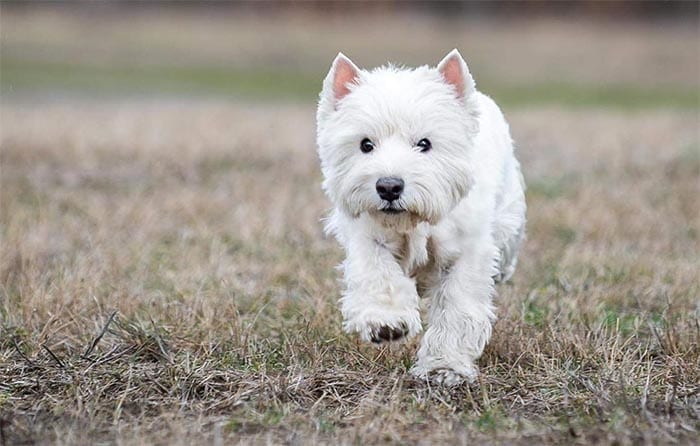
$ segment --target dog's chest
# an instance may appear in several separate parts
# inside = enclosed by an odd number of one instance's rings
[[[406,275],[415,279],[420,293],[423,288],[430,286],[451,268],[458,253],[458,243],[451,237],[451,233],[443,231],[435,231],[436,228],[426,224],[420,226],[410,233],[396,234],[386,243]]]
[[[431,235],[430,226],[426,224],[420,224],[413,231],[406,233],[395,233],[386,244],[407,276],[412,277],[416,277],[423,274],[428,270],[432,270],[436,262],[435,255],[436,257],[435,241]]]
[[[428,238],[427,234],[406,234],[401,237],[400,248],[398,251],[397,259],[407,275],[412,276],[416,270],[427,263],[429,259],[428,244]]]

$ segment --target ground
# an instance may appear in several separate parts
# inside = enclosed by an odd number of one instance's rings
[[[341,332],[337,265],[343,257],[337,243],[323,235],[320,219],[328,210],[314,147],[313,97],[258,101],[238,83],[221,84],[233,98],[209,91],[175,95],[168,91],[146,97],[118,94],[120,78],[102,95],[77,94],[61,77],[19,85],[3,79],[0,200],[0,444],[45,443],[193,444],[206,442],[367,444],[382,443],[635,444],[694,443],[700,429],[700,256],[700,137],[698,133],[697,60],[682,43],[698,29],[680,26],[655,36],[656,25],[633,24],[621,31],[577,25],[570,37],[557,23],[529,34],[544,46],[541,59],[581,42],[624,58],[619,72],[606,67],[600,91],[594,69],[579,70],[546,102],[511,93],[521,88],[492,80],[513,131],[528,186],[528,236],[514,280],[498,288],[498,317],[493,338],[479,362],[480,381],[452,389],[433,388],[408,376],[418,341],[377,349]],[[39,55],[36,30],[54,26],[61,57],[81,64],[69,55],[80,40],[80,55],[93,50],[64,16],[18,16],[10,23],[1,73],[24,79],[59,50]],[[308,76],[321,77],[339,43],[336,37],[312,54],[329,53]],[[523,84],[542,77],[537,63],[523,61]],[[631,100],[575,99],[591,89]],[[516,22],[514,31],[489,45],[518,42],[525,25]],[[653,74],[662,55],[672,78],[665,84]],[[226,51],[213,45],[192,64],[219,58]],[[499,58],[480,56],[487,67],[497,67]],[[579,49],[582,63],[599,59]],[[633,92],[656,88],[653,96]],[[420,53],[434,48],[415,44]]]

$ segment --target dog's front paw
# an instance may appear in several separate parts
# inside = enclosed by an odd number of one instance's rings
[[[373,330],[371,334],[371,341],[378,344],[384,342],[389,342],[399,340],[409,334],[409,330],[407,324],[403,322],[397,327],[393,327],[385,325]]]
[[[344,322],[344,330],[349,333],[357,333],[362,340],[378,344],[407,339],[420,333],[422,329],[418,308],[407,308],[399,309],[378,305],[376,306],[368,306],[349,315]]]
[[[363,287],[348,290],[341,300],[342,311],[344,318],[344,330],[349,333],[358,333],[362,340],[378,344],[407,339],[422,331],[417,293],[413,280],[403,277],[377,283],[365,283]]]
[[[464,361],[459,364],[448,365],[438,360],[433,360],[427,358],[423,360],[420,360],[411,368],[410,373],[415,377],[424,381],[430,381],[432,384],[450,387],[459,385],[465,382],[472,383],[475,381],[479,374],[477,366],[470,361]]]

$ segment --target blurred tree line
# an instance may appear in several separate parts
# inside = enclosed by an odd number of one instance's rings
[[[97,1],[89,0],[62,2],[28,0],[2,1],[2,7],[21,8],[49,7],[54,8],[72,8],[104,12],[137,11],[141,9],[174,9],[200,11],[244,11],[258,13],[301,12],[323,14],[339,14],[351,12],[387,13],[404,12],[411,12],[450,16],[461,15],[476,15],[510,17],[535,16],[594,16],[601,17],[651,19],[658,18],[679,18],[698,21],[700,12],[700,0],[649,0],[645,1],[623,0],[612,1],[592,0],[533,0],[529,1],[503,0],[410,1],[402,0],[358,0],[354,1],[346,0],[333,1],[327,0],[286,1],[276,0],[215,1],[211,0],[162,1],[144,0],[113,0]]]

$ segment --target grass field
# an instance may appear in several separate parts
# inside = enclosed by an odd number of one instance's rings
[[[407,375],[418,342],[377,349],[343,333],[337,307],[339,246],[323,236],[320,219],[327,210],[314,145],[314,104],[306,94],[259,98],[256,87],[227,79],[222,90],[192,87],[189,78],[145,95],[153,80],[125,67],[132,79],[100,78],[95,70],[148,64],[159,72],[186,53],[181,69],[266,72],[275,56],[293,50],[305,64],[293,58],[280,65],[300,79],[320,79],[335,51],[349,45],[364,65],[380,61],[370,24],[362,22],[362,41],[352,40],[349,22],[337,22],[328,40],[316,39],[308,52],[295,47],[311,32],[303,20],[246,22],[230,28],[212,18],[180,17],[125,20],[101,17],[105,40],[84,39],[91,28],[70,15],[3,13],[4,38],[0,114],[0,444],[194,444],[209,443],[360,444],[393,443],[623,444],[695,443],[700,433],[700,108],[697,104],[698,54],[688,42],[698,36],[697,27],[632,24],[610,28],[594,24],[539,23],[536,29],[518,21],[496,36],[484,24],[461,34],[485,73],[522,65],[521,75],[483,75],[502,96],[528,184],[528,237],[514,281],[498,288],[498,319],[492,340],[480,361],[480,382],[451,389],[429,387]],[[437,29],[430,19],[416,19],[415,26],[433,40],[426,43],[414,37],[401,46],[400,23],[387,21],[383,44],[408,62],[453,45],[455,24]],[[515,98],[523,85],[554,83],[542,66],[559,67],[561,91],[545,101]],[[590,96],[613,85],[625,85],[630,102]],[[477,51],[481,46],[518,45],[510,58]],[[282,26],[284,44],[254,39]],[[67,76],[52,76],[32,66],[69,66]],[[619,69],[590,67],[603,52]],[[158,51],[159,59],[133,49],[143,40]],[[65,82],[81,73],[93,83],[86,89]],[[541,44],[527,58],[523,36]],[[572,69],[569,58],[577,58],[587,69]],[[323,34],[331,25],[314,23]],[[194,37],[176,38],[173,29]],[[652,100],[639,92],[654,90]],[[240,41],[256,48],[256,57]],[[227,51],[226,40],[239,42]]]

